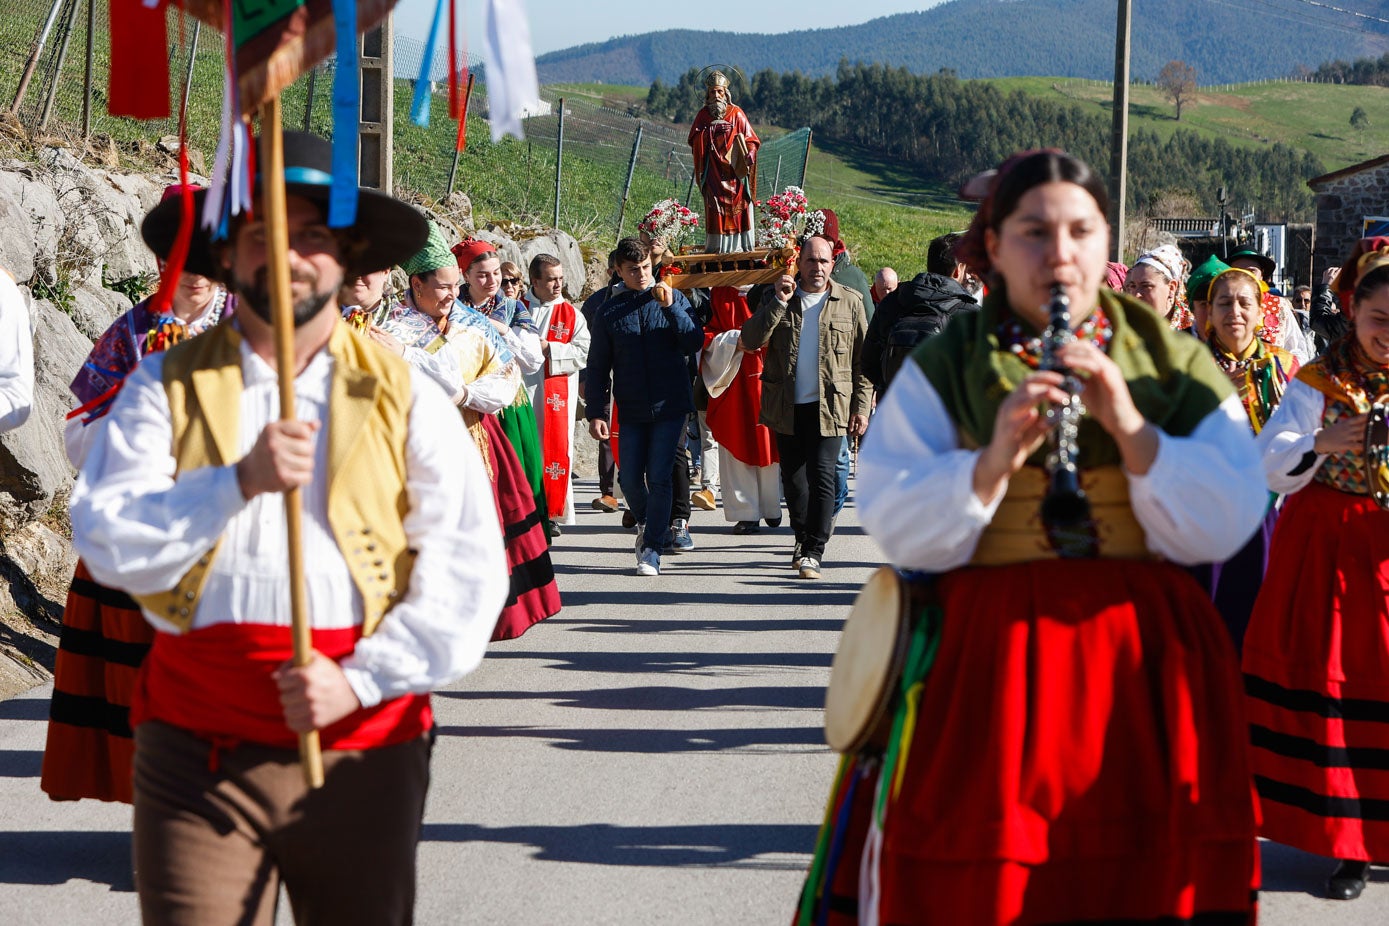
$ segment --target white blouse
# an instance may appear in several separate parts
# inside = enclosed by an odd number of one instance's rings
[[[916,363],[906,363],[879,404],[859,457],[858,495],[861,521],[892,563],[902,568],[941,572],[967,565],[1006,491],[987,505],[973,491],[973,473],[981,451],[963,449],[954,423],[936,391]],[[1267,490],[1244,410],[1237,397],[1230,396],[1186,438],[1160,433],[1158,454],[1146,475],[1127,474],[1134,515],[1145,530],[1149,551],[1172,561],[1185,564],[1223,561],[1240,549],[1259,524],[1267,504]]]
[[[282,494],[268,493],[244,500],[232,465],[175,473],[169,408],[162,380],[163,353],[147,358],[128,379],[94,438],[71,499],[74,545],[98,582],[139,595],[170,589],[220,537],[223,543],[211,567],[192,625],[197,629],[222,623],[290,625],[288,547]],[[432,381],[412,371],[414,398],[409,413],[406,449],[406,485],[410,506],[403,523],[410,547],[418,552],[407,592],[371,636],[358,641],[354,653],[340,664],[364,707],[408,693],[425,693],[474,669],[481,659],[509,589],[501,535],[490,485],[479,454],[456,411]],[[302,490],[305,578],[310,622],[314,628],[341,629],[362,623],[362,601],[327,520],[327,479],[317,477]],[[247,454],[265,426],[280,416],[276,372],[243,343],[240,450]],[[295,380],[296,414],[301,420],[325,422],[333,358],[324,350],[317,354]],[[328,442],[320,430],[315,446],[315,472],[326,471]],[[146,611],[145,616],[158,631],[177,632],[175,627]]]
[[[1328,454],[1317,454],[1313,449],[1315,439],[1322,427],[1325,397],[1319,390],[1300,380],[1294,379],[1288,385],[1281,402],[1257,438],[1256,443],[1270,487],[1280,494],[1292,494],[1307,485],[1327,458]]]
[[[33,403],[34,377],[33,334],[30,317],[24,298],[13,279],[0,268],[0,433],[18,428],[29,418]]]

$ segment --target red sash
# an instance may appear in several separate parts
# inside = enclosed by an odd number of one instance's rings
[[[548,360],[543,386],[542,443],[544,483],[549,517],[553,519],[563,515],[570,476],[570,446],[572,438],[569,422],[569,410],[571,400],[569,374],[550,375]],[[552,306],[549,325],[545,334],[546,341],[550,343],[569,344],[573,337],[576,320],[576,309],[566,300]]]

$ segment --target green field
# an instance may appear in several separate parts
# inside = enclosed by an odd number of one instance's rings
[[[1228,89],[1199,88],[1194,100],[1184,106],[1181,122],[1175,121],[1173,104],[1153,85],[1133,85],[1130,90],[1130,132],[1151,131],[1165,139],[1179,128],[1251,148],[1280,143],[1313,153],[1330,171],[1389,153],[1389,88],[1293,82],[1270,82],[1234,86]],[[1019,90],[1060,103],[1071,102],[1108,118],[1112,110],[1112,85],[1104,82],[1035,77],[995,79],[987,81],[1005,91]],[[1364,109],[1370,121],[1363,133],[1350,128],[1350,115],[1357,106]]]
[[[925,250],[931,238],[949,231],[963,230],[973,213],[972,205],[958,201],[952,192],[934,184],[927,184],[899,164],[873,158],[847,146],[814,143],[807,165],[806,193],[812,208],[831,207],[841,219],[841,235],[857,264],[871,277],[882,266],[892,266],[905,278],[925,269]]]

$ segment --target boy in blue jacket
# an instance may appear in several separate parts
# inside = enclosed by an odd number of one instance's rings
[[[615,400],[621,424],[618,434],[619,480],[637,524],[637,575],[659,576],[661,551],[667,541],[673,496],[672,472],[680,436],[695,405],[685,357],[702,347],[703,331],[691,316],[689,302],[682,293],[654,281],[649,247],[636,238],[623,238],[614,252],[617,273],[621,280],[592,322],[590,350],[585,372],[587,417],[591,436],[600,441],[609,438],[609,399]]]

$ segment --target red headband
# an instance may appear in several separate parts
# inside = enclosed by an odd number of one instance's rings
[[[485,240],[475,239],[468,239],[457,244],[451,249],[456,258],[459,267],[466,272],[477,260],[489,254],[496,254],[497,250],[495,246]]]

